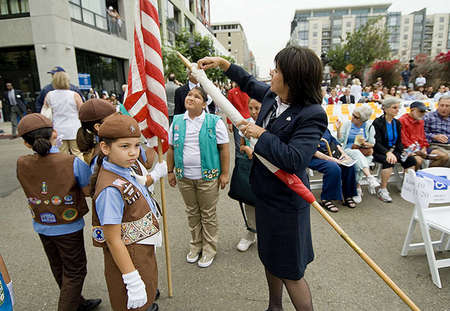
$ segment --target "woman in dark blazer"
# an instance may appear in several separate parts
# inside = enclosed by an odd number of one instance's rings
[[[394,117],[398,114],[400,103],[400,99],[392,97],[384,100],[383,103],[382,102],[384,114],[373,121],[372,125],[375,130],[375,141],[373,158],[375,162],[381,163],[382,167],[381,176],[381,185],[377,192],[378,198],[384,202],[393,202],[387,189],[387,184],[390,176],[391,176],[393,167],[396,163],[400,163],[404,169],[414,168],[416,164],[415,156],[408,156],[405,161],[401,161],[401,155],[403,151],[403,146],[401,140],[401,123]]]
[[[243,121],[241,128],[245,136],[259,138],[254,151],[259,154],[284,171],[296,174],[308,188],[309,181],[305,170],[317,148],[320,139],[327,126],[327,117],[320,104],[322,99],[321,92],[322,66],[319,58],[310,49],[299,47],[286,47],[275,56],[275,69],[271,70],[271,85],[258,81],[244,70],[220,57],[207,57],[198,62],[200,69],[220,67],[231,80],[237,82],[243,92],[262,103],[261,111],[255,124]],[[312,300],[308,285],[304,279],[304,272],[308,263],[314,258],[310,228],[310,215],[309,204],[289,188],[267,169],[258,159],[254,157],[250,178],[251,187],[256,196],[256,223],[258,234],[258,254],[265,268],[269,291],[269,310],[282,310],[282,290],[285,285],[296,310],[312,310]]]

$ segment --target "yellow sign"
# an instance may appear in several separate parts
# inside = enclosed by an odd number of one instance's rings
[[[348,64],[345,68],[347,72],[351,73],[354,69],[354,65],[350,64]]]

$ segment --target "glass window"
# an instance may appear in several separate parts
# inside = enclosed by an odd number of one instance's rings
[[[299,40],[299,45],[302,46],[308,46],[308,40]]]
[[[423,15],[415,15],[414,18],[414,22],[415,24],[419,24],[423,22]]]
[[[384,13],[388,10],[385,8],[373,8],[373,13],[375,14],[380,13]]]
[[[313,37],[317,37],[318,35],[318,33],[317,32],[313,32]]]
[[[302,22],[298,24],[298,29],[299,31],[303,31],[308,30],[308,26],[309,26],[308,22]]]
[[[316,23],[313,24],[313,29],[318,29],[318,24]]]
[[[347,15],[348,13],[348,9],[336,9],[334,13],[334,15],[340,16]]]
[[[71,3],[70,6],[70,12],[71,18],[81,21],[82,21],[82,18],[81,7]]]
[[[404,24],[409,24],[409,18],[405,18],[404,20]]]
[[[308,38],[308,32],[306,31],[299,31],[298,34],[298,39],[301,40],[307,40]]]
[[[335,44],[339,44],[341,41],[342,40],[338,37],[336,38],[332,38],[332,43]]]
[[[338,26],[336,27],[342,26],[342,19],[334,19],[332,23],[333,27],[335,27]]]
[[[329,16],[331,15],[331,11],[329,10],[325,10],[327,11],[313,11],[313,16],[316,17],[322,17]]]
[[[346,26],[347,28],[351,28],[351,22],[346,22]]]
[[[24,14],[29,13],[29,4],[28,0],[0,0],[0,15],[11,15]]]
[[[351,9],[351,14],[356,15],[365,15],[369,14],[370,10],[369,8],[364,8],[360,9]]]
[[[174,8],[173,4],[169,1],[167,1],[167,18],[172,19],[174,18]]]
[[[444,25],[442,24],[440,25],[439,26],[439,31],[445,30],[444,29]]]
[[[106,3],[105,1],[97,0],[81,0],[81,7],[82,5],[83,9],[87,9],[91,11],[96,14],[103,16],[106,16]]]
[[[440,23],[444,23],[444,17],[440,17],[439,20]]]
[[[83,10],[83,22],[91,25],[95,26],[94,13],[91,12],[86,10]]]

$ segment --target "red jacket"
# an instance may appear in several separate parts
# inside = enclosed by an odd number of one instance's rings
[[[401,140],[404,147],[406,148],[416,141],[420,144],[421,148],[430,146],[425,136],[424,127],[424,120],[416,120],[409,115],[410,114],[404,113],[399,119],[402,126],[401,131]]]
[[[228,99],[235,108],[240,112],[244,119],[246,119],[250,118],[250,115],[248,107],[249,100],[249,96],[238,87],[229,90],[228,95]],[[231,120],[227,119],[227,123],[231,124]]]

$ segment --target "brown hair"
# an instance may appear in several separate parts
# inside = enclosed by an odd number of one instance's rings
[[[95,193],[97,178],[98,180],[98,175],[101,167],[103,163],[103,159],[107,156],[100,150],[99,154],[98,155],[94,172],[91,176],[90,181],[90,193],[91,197],[93,197]],[[109,146],[111,146],[111,144],[117,139],[113,139],[101,138],[101,142],[102,141]]]
[[[288,98],[287,101],[291,104],[297,105],[312,104],[320,104],[322,100],[321,84],[322,78],[322,65],[321,61],[313,51],[305,47],[293,46],[288,46],[280,51],[275,57],[275,62],[283,77],[284,82],[289,88]]]

